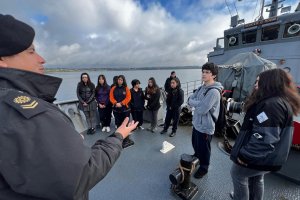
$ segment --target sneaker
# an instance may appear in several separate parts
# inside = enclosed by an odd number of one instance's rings
[[[107,127],[103,127],[101,131],[104,132],[105,132],[106,128]]]
[[[141,130],[143,130],[145,129],[141,126],[137,127]]]
[[[110,128],[111,127],[106,127],[107,134],[108,133],[111,131]]]
[[[195,178],[198,179],[202,178],[204,176],[208,173],[206,170],[199,168],[194,175]]]
[[[172,131],[170,135],[168,136],[170,137],[174,137],[176,134],[177,133]]]
[[[163,129],[160,133],[160,134],[164,134],[167,133],[167,130]]]
[[[232,190],[229,194],[230,198],[233,199],[234,199],[234,192]]]

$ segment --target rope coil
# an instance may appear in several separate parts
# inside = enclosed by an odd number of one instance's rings
[[[181,162],[179,165],[179,169],[180,169],[182,176],[182,180],[181,178],[180,184],[183,183],[184,179],[185,179],[184,175],[184,171],[189,171],[190,173],[188,174],[192,174],[192,172],[193,172],[195,168],[195,164],[192,165],[191,169],[186,168],[181,165]]]

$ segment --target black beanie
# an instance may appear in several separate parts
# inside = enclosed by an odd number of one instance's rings
[[[9,56],[17,54],[29,48],[33,41],[35,34],[35,33],[32,27],[16,19],[10,15],[4,15],[0,14],[0,56]]]

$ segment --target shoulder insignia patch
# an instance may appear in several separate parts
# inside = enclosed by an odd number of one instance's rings
[[[33,103],[21,105],[22,108],[25,109],[33,109],[37,107],[38,103],[38,102],[34,100],[34,101],[31,102]]]
[[[45,111],[46,111],[46,108],[45,107],[40,105],[39,102],[38,98],[33,97],[26,95],[26,94],[15,91],[11,92],[9,92],[4,101],[9,105],[19,112],[21,114],[28,119],[36,115]]]
[[[21,104],[20,106],[22,107],[20,108],[27,109],[32,109],[36,108],[36,107],[38,104],[39,103],[35,100],[31,101],[31,98],[27,96],[19,96],[13,99],[14,103],[19,104]],[[29,104],[24,104],[27,103]]]
[[[15,98],[14,101],[15,103],[20,104],[26,103],[32,100],[31,99],[31,98],[27,96],[19,96]]]

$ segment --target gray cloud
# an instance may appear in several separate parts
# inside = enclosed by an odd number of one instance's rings
[[[2,0],[0,8],[2,13],[14,15],[17,18],[31,24],[36,29],[37,35],[35,43],[39,52],[46,58],[48,67],[72,67],[131,66],[137,67],[142,66],[170,66],[193,65],[200,65],[207,61],[206,54],[213,49],[215,43],[215,39],[222,36],[224,29],[229,28],[229,23],[230,17],[225,7],[217,11],[210,7],[223,3],[219,0],[210,0],[205,9],[200,13],[194,6],[200,6],[200,2],[184,11],[191,20],[193,14],[196,16],[194,21],[185,21],[176,19],[162,7],[158,4],[151,5],[147,10],[143,10],[139,4],[132,0],[65,0],[55,1],[45,0],[41,1],[31,0],[24,1],[10,0]],[[253,15],[253,11],[249,11],[245,9],[241,8],[241,13],[250,19]],[[37,15],[47,16],[46,20],[40,20]]]

